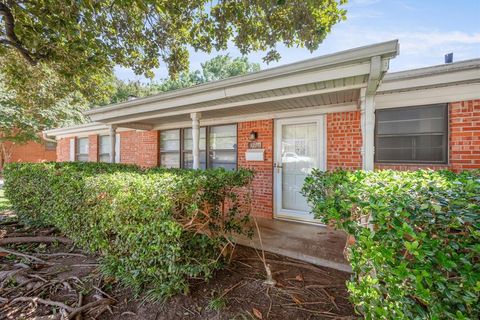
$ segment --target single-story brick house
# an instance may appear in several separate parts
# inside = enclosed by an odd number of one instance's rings
[[[94,109],[87,112],[92,122],[84,125],[45,131],[46,135],[58,141],[57,161],[108,161],[137,164],[145,167],[224,168],[233,169],[241,167],[255,169],[253,210],[256,216],[292,220],[313,221],[306,202],[300,191],[304,179],[313,167],[331,171],[337,168],[370,170],[384,168],[407,169],[426,168],[458,170],[480,168],[480,59],[459,62],[387,74],[389,63],[399,52],[398,41],[389,41],[319,57],[254,73]]]

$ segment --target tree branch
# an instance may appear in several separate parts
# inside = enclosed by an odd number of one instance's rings
[[[15,25],[15,21],[12,13],[10,8],[4,3],[0,1],[0,15],[4,16],[6,39],[0,39],[0,43],[15,48],[24,58],[27,62],[33,66],[37,65],[37,61],[33,58],[28,50],[24,48],[21,42],[18,38],[14,31]]]

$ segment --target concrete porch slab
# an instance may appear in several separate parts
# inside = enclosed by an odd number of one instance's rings
[[[346,241],[346,234],[341,231],[331,230],[323,226],[274,219],[256,218],[261,234],[264,250],[321,266],[327,267],[346,272],[351,272],[351,268],[348,262],[343,256],[343,252]],[[253,240],[243,236],[240,236],[235,239],[238,244],[261,249],[260,244],[256,230]]]

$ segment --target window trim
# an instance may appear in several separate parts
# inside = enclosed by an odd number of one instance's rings
[[[77,137],[75,143],[75,161],[85,162],[89,162],[90,160],[89,154],[90,150],[89,141],[89,137]],[[82,140],[80,139],[85,139],[87,142],[87,152],[86,154],[82,153],[79,153],[79,140]],[[79,160],[79,156],[86,156],[87,160],[85,161],[83,161]]]
[[[379,135],[378,134],[378,116],[375,117],[374,138],[374,162],[377,164],[381,164],[392,165],[396,164],[409,165],[428,165],[432,164],[437,165],[448,165],[449,163],[450,136],[449,119],[449,103],[436,103],[434,104],[423,105],[417,106],[411,106],[388,108],[377,109],[376,111],[396,110],[400,109],[404,110],[413,109],[418,109],[426,107],[441,106],[443,107],[443,111],[445,116],[444,121],[445,130],[443,134],[441,134],[443,137],[443,149],[442,151],[444,160],[440,161],[434,161],[430,160],[426,161],[412,160],[414,161],[402,160],[378,160],[378,155],[377,148]],[[408,136],[408,133],[403,135],[390,135],[393,136]],[[433,133],[428,135],[434,135]]]
[[[210,128],[213,127],[224,126],[235,125],[236,131],[236,146],[235,153],[236,151],[235,160],[235,170],[239,169],[238,168],[238,123],[234,122],[235,123],[215,124],[217,125],[201,126],[200,129],[205,127],[205,158],[206,156],[205,163],[206,169],[210,169],[210,159],[209,154],[211,149],[210,146]],[[189,169],[184,167],[184,155],[186,151],[184,147],[184,133],[185,129],[193,129],[190,127],[182,127],[180,128],[175,128],[160,130],[159,131],[158,166],[162,168],[161,157],[162,153],[173,153],[176,151],[164,152],[161,151],[161,132],[164,131],[176,130],[180,130],[179,138],[180,137],[179,151],[180,164],[179,169]],[[214,149],[219,151],[224,150],[232,151],[231,149]],[[193,150],[189,151],[187,152],[193,152]]]

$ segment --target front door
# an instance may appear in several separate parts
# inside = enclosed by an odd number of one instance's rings
[[[315,167],[325,171],[325,151],[324,116],[312,116],[314,117],[302,118],[280,119],[275,121],[275,161],[274,168],[275,190],[275,217],[280,218],[308,221],[315,221],[305,197],[301,193],[305,178]]]

